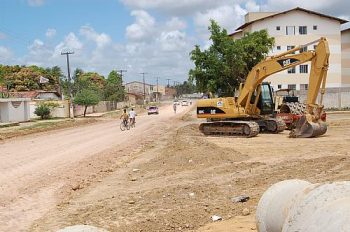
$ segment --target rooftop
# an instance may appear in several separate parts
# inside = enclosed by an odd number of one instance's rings
[[[317,12],[313,11],[298,7],[297,7],[286,11],[285,11],[270,15],[269,16],[260,18],[256,20],[251,21],[244,24],[237,28],[236,31],[241,30],[255,22],[257,22],[266,19],[270,18],[284,14],[286,14],[292,11],[302,11],[310,14],[314,14],[319,16],[328,18],[330,19],[339,21],[341,25],[342,24],[349,22],[346,20],[331,16]]]

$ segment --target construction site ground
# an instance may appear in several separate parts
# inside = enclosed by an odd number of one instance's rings
[[[253,138],[212,137],[204,136],[197,130],[201,120],[196,119],[193,106],[179,107],[175,115],[171,105],[160,107],[160,115],[142,115],[137,117],[136,127],[128,131],[120,131],[117,117],[102,118],[97,122],[70,128],[64,128],[0,141],[0,231],[56,231],[67,226],[79,224],[86,224],[112,231],[225,231],[245,232],[256,230],[254,215],[260,197],[269,186],[281,180],[297,178],[315,182],[350,180],[350,113],[328,114],[329,130],[323,137],[307,139],[288,139],[288,131],[278,134],[261,134]],[[233,203],[232,198],[247,194],[251,199],[244,203]],[[221,221],[213,222],[211,218],[213,214],[222,217]],[[249,209],[250,214],[244,217],[242,213],[244,208]]]

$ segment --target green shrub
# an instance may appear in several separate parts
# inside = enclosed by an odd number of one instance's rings
[[[41,104],[38,106],[37,107],[34,112],[36,115],[41,117],[41,119],[48,119],[50,116],[51,110],[49,106],[45,104]]]
[[[41,119],[46,119],[50,118],[50,116],[52,109],[59,106],[59,104],[54,102],[45,102],[47,103],[42,103],[38,105],[34,112],[38,117],[39,115]]]

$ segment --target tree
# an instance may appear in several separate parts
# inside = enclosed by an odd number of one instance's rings
[[[100,99],[100,97],[98,93],[91,89],[84,89],[77,93],[74,99],[74,103],[85,107],[84,112],[84,118],[86,115],[87,107],[90,106],[96,105],[99,103]]]
[[[13,66],[4,66],[0,65],[0,85],[3,85],[7,87],[12,91],[19,91],[44,90],[58,90],[59,86],[59,78],[62,74],[60,68],[56,66],[52,68],[47,68],[45,69],[41,67],[35,66],[17,66],[19,65]],[[40,75],[50,80],[48,83],[39,83]]]
[[[188,81],[184,81],[182,84],[178,85],[175,86],[176,91],[176,95],[179,96],[183,95],[184,94],[190,94],[195,92],[196,88],[196,86],[192,83]]]
[[[125,91],[123,86],[122,85],[122,78],[120,74],[119,74],[114,70],[109,73],[108,78],[106,81],[105,87],[104,88],[103,95],[105,100],[114,101],[120,101],[124,100],[125,95]]]
[[[189,80],[196,83],[197,89],[202,92],[208,92],[217,93],[222,96],[232,96],[235,90],[245,79],[251,69],[262,60],[265,58],[274,43],[274,38],[268,36],[268,34],[266,30],[245,34],[241,39],[235,40],[228,36],[227,31],[219,26],[213,19],[209,28],[211,34],[210,38],[213,44],[206,50],[201,50],[199,45],[196,45],[194,49],[190,52],[191,60],[195,63],[195,68],[189,71]]]

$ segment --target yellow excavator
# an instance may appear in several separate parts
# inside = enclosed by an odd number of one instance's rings
[[[200,124],[200,131],[206,135],[226,135],[246,137],[254,137],[261,131],[272,133],[278,133],[284,130],[285,124],[283,121],[274,117],[274,104],[273,91],[269,83],[263,81],[272,74],[294,67],[303,63],[311,61],[311,67],[309,79],[308,92],[306,104],[306,112],[298,121],[295,129],[291,131],[290,137],[316,137],[325,134],[327,130],[327,126],[320,118],[323,112],[323,107],[322,103],[325,90],[326,80],[329,63],[329,47],[326,38],[323,37],[318,40],[312,42],[295,48],[274,56],[268,57],[255,66],[249,73],[244,84],[240,84],[238,97],[233,97],[202,99],[197,102],[197,118],[206,118],[207,122]],[[315,50],[311,50],[305,51],[295,54],[296,51],[301,51],[303,48],[317,43]],[[315,104],[319,93],[321,94],[319,104]]]

